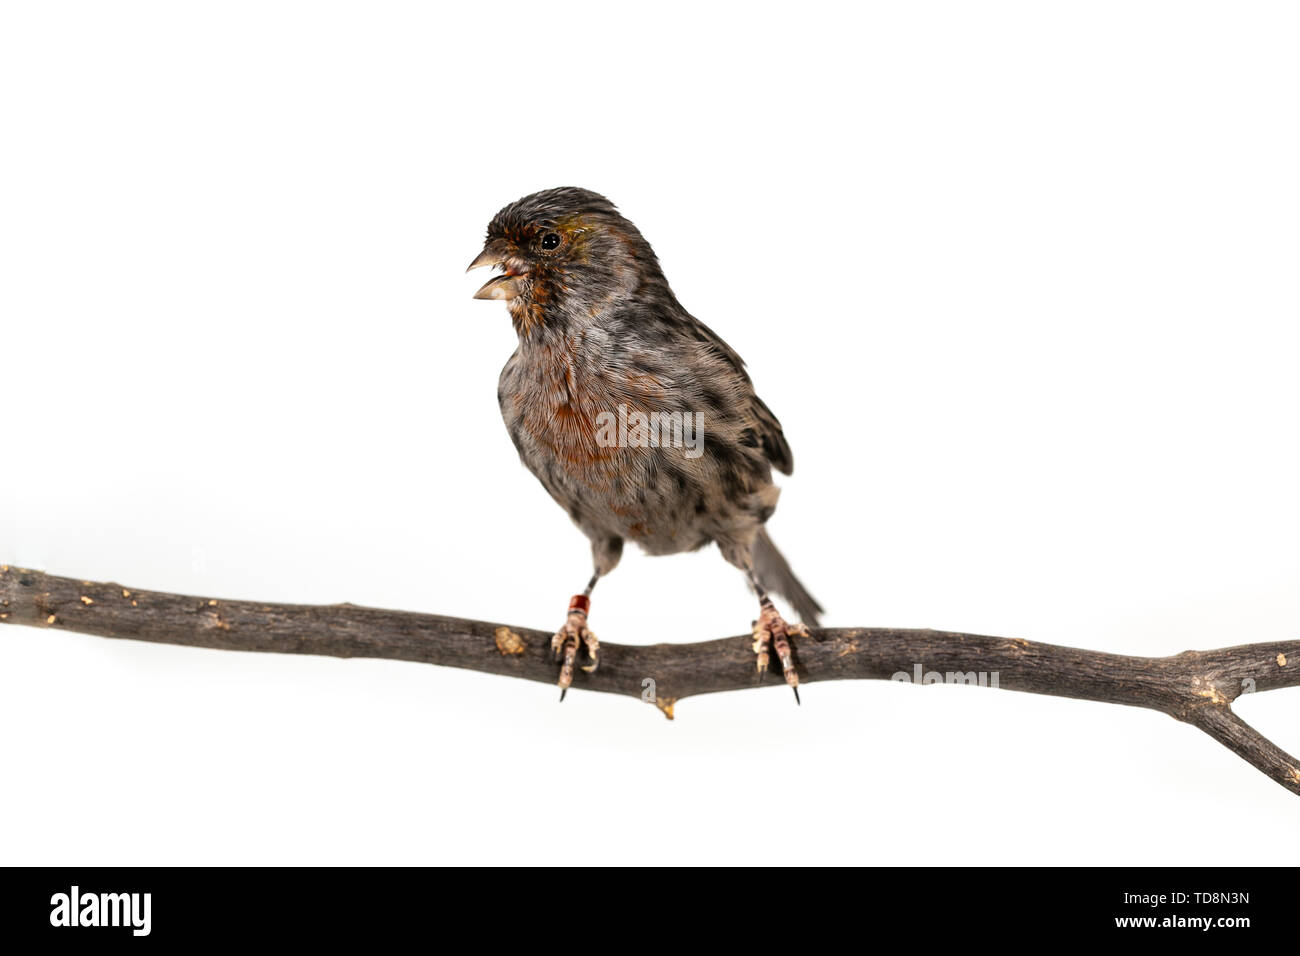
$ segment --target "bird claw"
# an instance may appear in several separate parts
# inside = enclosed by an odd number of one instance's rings
[[[562,689],[562,695],[572,683],[580,647],[585,649],[589,662],[579,667],[584,673],[595,672],[599,665],[599,642],[595,634],[588,629],[586,609],[573,606],[578,603],[576,598],[571,604],[565,624],[553,637],[551,644],[555,659],[561,662],[558,684]]]
[[[753,642],[752,649],[756,656],[756,668],[759,682],[761,682],[769,666],[769,650],[770,636],[760,621],[753,621]]]
[[[793,690],[798,701],[798,677],[793,657],[793,647],[790,641],[791,637],[809,637],[809,631],[803,623],[789,624],[783,619],[769,599],[765,598],[761,605],[760,616],[753,626],[753,650],[757,658],[757,670],[760,682],[768,669],[770,653],[775,653],[782,666],[784,680]]]

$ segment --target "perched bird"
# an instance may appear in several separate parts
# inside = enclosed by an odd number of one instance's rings
[[[539,191],[504,207],[489,223],[485,247],[468,268],[500,267],[473,297],[506,302],[519,344],[500,374],[498,398],[505,424],[523,462],[591,541],[594,571],[584,591],[571,599],[566,622],[553,638],[562,701],[582,648],[587,658],[582,670],[594,671],[599,662],[599,643],[587,625],[592,589],[619,562],[625,540],[631,540],[653,555],[680,553],[716,543],[725,559],[745,573],[761,604],[752,632],[760,681],[773,651],[798,699],[791,637],[807,635],[822,609],[797,578],[764,529],[780,494],[772,479],[771,468],[790,475],[794,462],[779,421],[756,394],[739,354],[679,304],[649,243],[609,200],[593,192],[571,187]],[[773,606],[768,590],[786,598],[805,623],[789,625]]]

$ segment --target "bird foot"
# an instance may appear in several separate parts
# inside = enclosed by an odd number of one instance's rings
[[[587,628],[587,614],[590,603],[589,596],[579,594],[571,599],[565,624],[552,638],[551,646],[556,659],[562,662],[558,682],[561,689],[562,702],[574,677],[574,669],[580,647],[584,647],[590,663],[580,666],[583,671],[589,673],[594,672],[599,664],[599,643],[597,637]]]
[[[757,670],[760,682],[768,669],[770,652],[775,652],[782,665],[785,682],[791,687],[798,702],[798,677],[793,658],[792,637],[809,637],[809,631],[803,623],[789,624],[783,619],[769,598],[764,597],[760,606],[760,617],[753,625],[753,649],[757,658]]]

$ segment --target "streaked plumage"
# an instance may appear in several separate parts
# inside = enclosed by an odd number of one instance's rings
[[[592,542],[595,573],[587,590],[618,563],[624,541],[633,541],[651,554],[673,554],[716,542],[727,561],[747,572],[761,596],[768,588],[787,598],[806,622],[815,624],[820,607],[797,580],[762,528],[775,509],[779,491],[772,481],[772,468],[789,475],[794,461],[779,421],[757,395],[738,353],[678,303],[649,244],[607,199],[585,189],[559,188],[533,194],[503,208],[490,223],[484,250],[472,266],[491,264],[503,268],[476,296],[506,300],[520,344],[501,372],[498,395],[504,421],[521,459]],[[620,413],[698,415],[703,440],[694,447],[610,447],[600,425]],[[557,643],[577,645],[577,634]]]

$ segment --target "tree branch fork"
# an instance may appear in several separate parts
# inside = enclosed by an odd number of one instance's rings
[[[933,630],[854,627],[816,629],[795,648],[800,683],[824,680],[881,679],[982,683],[1009,690],[1129,705],[1160,711],[1201,730],[1294,793],[1300,795],[1300,763],[1237,716],[1231,704],[1242,695],[1300,685],[1300,641],[1260,643],[1160,657],[1127,656],[1002,637]],[[109,582],[88,582],[0,564],[0,622],[102,636],[218,649],[387,659],[442,665],[549,683],[558,679],[549,632],[444,616],[340,604],[312,606],[229,600],[136,589]],[[693,695],[757,687],[750,635],[703,642],[641,646],[602,643],[598,670],[576,673],[572,688],[629,696],[653,703],[671,719],[676,701]]]

